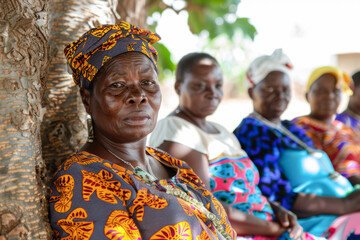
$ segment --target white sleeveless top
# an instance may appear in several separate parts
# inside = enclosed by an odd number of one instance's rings
[[[165,141],[175,142],[186,146],[199,152],[207,155],[210,162],[211,162],[225,155],[231,156],[247,155],[241,148],[239,143],[234,134],[230,133],[229,131],[219,124],[211,122],[220,133],[210,134],[205,132],[193,124],[177,116],[169,116],[157,122],[155,129],[150,136],[149,146],[154,147],[158,147]]]

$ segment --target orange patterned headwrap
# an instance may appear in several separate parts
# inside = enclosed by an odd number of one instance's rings
[[[160,36],[153,32],[139,28],[124,21],[122,21],[118,24],[112,25],[104,25],[91,29],[83,35],[76,41],[68,45],[64,50],[67,61],[71,68],[74,82],[81,87],[88,88],[97,73],[105,63],[114,57],[123,53],[134,51],[144,53],[156,66],[158,55],[156,49],[151,45],[160,40]]]

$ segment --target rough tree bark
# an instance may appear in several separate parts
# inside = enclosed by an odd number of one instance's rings
[[[67,67],[63,52],[65,45],[75,40],[89,28],[103,24],[116,22],[114,17],[118,4],[116,0],[0,0],[0,152],[0,240],[11,239],[52,239],[47,216],[47,184],[55,169],[86,140],[85,113],[78,94],[78,89],[74,86],[71,76],[67,71]],[[146,26],[146,8],[138,9],[145,1],[139,0],[139,4],[127,5],[126,1],[118,1],[127,12],[116,13],[124,19],[140,26]],[[131,20],[125,17],[131,12]]]
[[[118,22],[122,20],[126,21],[136,26],[143,28],[147,28],[147,22],[146,24],[147,16],[148,16],[149,4],[151,4],[157,1],[153,0],[121,0],[117,1],[116,13],[115,14],[117,18],[116,21]]]
[[[112,24],[118,21],[119,18],[124,19],[132,23],[146,26],[147,8],[145,0],[84,0],[80,2],[77,0],[49,0],[49,24],[50,34],[49,38],[50,52],[49,74],[46,83],[45,94],[43,100],[43,105],[46,109],[46,113],[41,128],[41,133],[43,157],[46,163],[48,171],[47,179],[49,179],[61,163],[65,160],[79,147],[86,141],[87,135],[87,127],[85,123],[86,114],[82,105],[78,92],[78,87],[74,85],[71,75],[68,72],[65,58],[63,52],[65,46],[69,43],[77,39],[86,31],[93,27],[103,24]]]
[[[49,38],[50,50],[50,59],[48,71],[49,72],[46,84],[45,94],[43,100],[43,105],[46,109],[46,113],[41,127],[42,145],[43,157],[46,163],[48,171],[48,181],[56,169],[56,168],[74,152],[76,148],[82,145],[86,140],[87,134],[85,122],[86,115],[78,93],[78,87],[74,85],[71,75],[67,72],[67,66],[63,51],[66,45],[78,39],[84,33],[91,28],[103,24],[115,23],[114,17],[111,11],[112,7],[110,6],[108,1],[96,0],[49,0],[49,24],[50,34]]]
[[[44,192],[44,164],[41,156],[40,125],[44,112],[41,106],[42,87],[45,81],[48,56],[47,7],[46,0],[0,0],[0,102],[0,192],[0,239],[49,239],[46,203]]]

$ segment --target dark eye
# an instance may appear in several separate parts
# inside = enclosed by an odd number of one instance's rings
[[[223,83],[218,83],[216,86],[217,89],[219,89],[223,87]]]
[[[142,83],[142,85],[149,86],[151,86],[155,84],[155,82],[151,80],[144,80],[140,83]]]
[[[290,88],[287,87],[286,86],[283,90],[284,93],[289,94],[290,92]]]
[[[334,94],[338,96],[339,95],[341,95],[341,90],[338,88],[337,88],[334,90]]]
[[[202,90],[206,88],[205,84],[199,83],[193,85],[193,89],[198,91]]]
[[[125,87],[125,84],[121,82],[115,82],[111,84],[110,87],[113,88],[121,88]]]
[[[313,91],[314,93],[319,94],[328,94],[328,91],[322,88],[314,88]]]
[[[160,90],[160,86],[156,80],[149,79],[145,79],[141,81],[141,87],[145,90],[150,92],[154,92],[154,93]]]
[[[262,89],[264,90],[263,91],[266,93],[272,93],[276,90],[272,87],[266,87]]]

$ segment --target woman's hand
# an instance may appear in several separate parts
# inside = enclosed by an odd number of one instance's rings
[[[303,229],[299,224],[297,221],[297,218],[295,214],[282,207],[277,203],[275,202],[270,202],[272,208],[279,224],[283,227],[288,229],[290,238],[295,239],[302,239],[303,233]]]
[[[352,213],[358,211],[360,211],[360,190],[358,189],[350,193],[345,197],[344,198],[344,209],[345,207],[344,213],[347,214]]]

